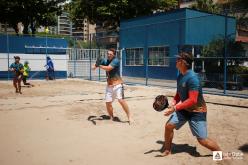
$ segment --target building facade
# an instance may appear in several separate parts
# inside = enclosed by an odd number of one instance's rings
[[[61,12],[63,13],[59,16],[58,17],[57,33],[63,35],[72,36],[72,22],[71,22],[69,17],[69,13],[65,12]]]
[[[77,26],[76,24],[73,24],[72,29],[72,36],[82,40],[85,41],[89,41],[90,39],[90,34],[95,34],[96,32],[95,27],[96,29],[96,25],[95,24],[91,24],[88,19],[82,19],[78,20]]]
[[[165,13],[161,13],[150,16],[136,18],[122,21],[120,31],[120,47],[123,51],[122,61],[123,67],[123,74],[124,76],[157,78],[162,79],[176,79],[178,71],[175,66],[175,56],[181,51],[188,51],[193,53],[195,57],[200,57],[200,47],[209,43],[209,42],[218,37],[225,35],[225,17],[195,10],[184,8]],[[227,36],[234,38],[236,34],[236,20],[232,17],[227,17]]]

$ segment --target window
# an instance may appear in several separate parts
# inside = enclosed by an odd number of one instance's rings
[[[161,47],[149,47],[148,50],[148,65],[151,66],[169,66],[169,48],[168,46],[165,46]]]
[[[142,65],[144,64],[143,57],[144,57],[143,48],[127,48],[126,51],[126,65],[130,65],[135,66],[135,65],[139,66],[137,65]]]

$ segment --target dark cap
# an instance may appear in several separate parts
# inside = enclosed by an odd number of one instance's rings
[[[20,57],[18,56],[14,56],[14,59],[20,59]]]
[[[190,53],[182,52],[180,53],[178,54],[180,55],[176,55],[176,57],[184,60],[190,65],[191,65],[194,59],[193,55]]]

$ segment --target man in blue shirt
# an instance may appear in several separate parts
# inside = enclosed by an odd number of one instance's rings
[[[112,120],[114,119],[112,103],[117,97],[118,101],[122,107],[126,114],[128,118],[128,122],[131,123],[129,108],[125,100],[124,99],[124,94],[123,81],[120,75],[119,67],[120,64],[118,58],[114,55],[116,54],[115,49],[111,48],[113,49],[109,49],[108,54],[108,58],[106,59],[102,59],[99,64],[95,64],[92,68],[95,70],[98,67],[106,71],[107,79],[107,84],[105,97],[106,103],[106,107],[109,115]]]
[[[172,114],[170,118],[167,122],[165,126],[165,145],[164,143],[165,150],[162,156],[165,156],[171,153],[171,146],[174,133],[174,129],[178,130],[187,122],[188,122],[192,133],[197,139],[200,144],[205,147],[213,151],[221,151],[221,150],[217,143],[209,138],[207,134],[207,107],[205,101],[203,97],[201,85],[199,80],[195,72],[190,69],[193,61],[193,56],[190,54],[182,52],[177,58],[176,62],[176,66],[180,73],[177,79],[177,91],[172,102],[172,107],[167,108],[164,115],[168,116]]]
[[[47,80],[54,80],[55,79],[54,66],[54,65],[51,58],[50,58],[48,55],[46,59],[47,61],[47,62],[45,66],[47,70]]]
[[[14,56],[15,62],[10,65],[9,70],[13,72],[13,86],[15,87],[16,93],[18,93],[22,94],[21,89],[21,83],[23,75],[23,70],[24,72],[23,66],[24,65],[20,63],[20,57],[18,56]]]

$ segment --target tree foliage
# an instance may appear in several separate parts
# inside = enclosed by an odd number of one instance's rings
[[[192,6],[191,4],[191,8],[207,12],[214,13],[219,13],[221,10],[220,6],[217,4],[212,1],[214,0],[197,0],[196,3],[195,2]]]
[[[224,53],[224,38],[219,38],[212,40],[209,44],[204,46],[203,48],[202,55],[205,57],[223,57]],[[227,57],[243,57],[245,56],[244,51],[244,49],[241,43],[240,42],[236,42],[232,39],[231,39],[227,41]]]
[[[173,9],[177,7],[177,0],[141,0],[143,1],[137,0],[72,0],[69,8],[72,18],[75,22],[79,19],[86,18],[92,23],[103,23],[103,27],[107,27],[110,29],[116,29],[119,25],[121,19],[126,19],[151,14],[157,11],[167,11]]]
[[[29,25],[33,35],[35,32],[37,27],[41,25],[46,26],[55,25],[56,23],[56,15],[61,13],[61,8],[62,8],[60,4],[64,2],[66,0],[13,0],[9,1],[5,0],[0,0],[0,22],[8,24],[14,28],[17,33],[17,24],[18,22],[22,22],[24,26],[23,34],[28,34],[29,30]]]
[[[237,20],[237,28],[239,29],[246,28],[247,30],[248,26],[248,1],[246,0],[228,0],[230,1],[225,0],[222,6],[223,9],[229,11],[227,12],[231,14],[229,15],[235,16]]]

